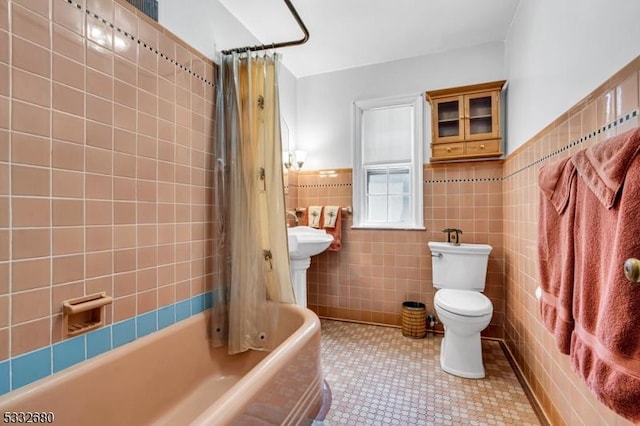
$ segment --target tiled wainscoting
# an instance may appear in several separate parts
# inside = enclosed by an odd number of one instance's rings
[[[568,356],[562,355],[556,349],[552,335],[548,333],[540,321],[537,301],[533,295],[538,284],[537,255],[537,218],[538,204],[537,171],[541,165],[570,155],[599,141],[638,126],[640,62],[638,58],[577,104],[508,157],[505,163],[504,176],[505,289],[507,311],[505,329],[507,343],[517,362],[553,424],[616,425],[630,424],[599,403],[582,382],[572,371]]]
[[[214,130],[214,64],[122,0],[0,0],[0,393],[40,376],[182,318],[187,310],[191,312],[212,289],[212,234],[211,153]],[[106,327],[83,337],[68,339],[62,328],[62,300],[104,291],[115,300],[106,309]],[[32,357],[43,358],[42,367],[24,375]],[[13,365],[13,384],[8,383],[8,366]]]
[[[504,260],[502,225],[502,161],[487,161],[444,164],[427,164],[424,169],[424,225],[427,231],[395,230],[365,230],[351,229],[352,218],[348,215],[342,215],[342,249],[337,252],[327,251],[313,258],[308,273],[308,306],[323,317],[395,325],[399,325],[401,320],[401,303],[410,300],[426,303],[428,312],[434,313],[433,304],[434,291],[432,283],[431,259],[427,241],[444,241],[443,229],[450,227],[463,229],[462,241],[469,243],[487,243],[493,246],[489,261],[486,293],[494,305],[493,319],[485,334],[494,337],[503,337],[504,309],[503,278]],[[288,173],[288,209],[312,205],[339,205],[343,207],[352,205],[351,169],[304,171]]]

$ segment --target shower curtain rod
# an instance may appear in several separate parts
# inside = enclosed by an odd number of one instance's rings
[[[274,49],[299,45],[301,45],[307,42],[309,38],[309,32],[296,10],[289,0],[284,0],[285,3],[301,29],[304,33],[304,37],[298,40],[277,43],[273,43],[266,45],[265,44],[252,46],[248,46],[221,51],[222,54],[227,55],[235,52],[240,53],[250,51],[256,51],[270,49],[270,48]]]

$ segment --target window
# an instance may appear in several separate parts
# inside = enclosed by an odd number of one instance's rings
[[[157,22],[158,20],[158,0],[126,0],[131,4],[139,10]]]
[[[353,181],[354,227],[390,229],[424,229],[423,218],[423,199],[422,170],[423,166],[422,97],[411,97],[362,101],[357,101],[354,106],[354,172]]]

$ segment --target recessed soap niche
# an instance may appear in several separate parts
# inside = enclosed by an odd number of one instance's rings
[[[98,328],[104,325],[105,319],[105,306],[112,303],[113,298],[103,292],[67,300],[63,302],[63,317],[64,329],[67,336],[75,336]]]

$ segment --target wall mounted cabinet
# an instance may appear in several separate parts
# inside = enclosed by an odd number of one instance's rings
[[[487,83],[429,91],[425,95],[427,101],[431,103],[431,124],[432,128],[431,161],[440,161],[483,158],[488,157],[498,157],[502,155],[502,146],[500,109],[501,93],[505,80]]]

